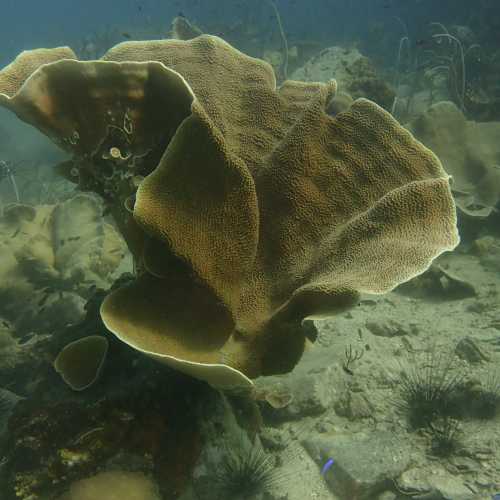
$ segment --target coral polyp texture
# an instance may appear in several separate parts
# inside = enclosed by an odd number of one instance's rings
[[[100,311],[107,328],[129,345],[176,368],[221,387],[251,385],[251,377],[290,372],[301,357],[306,339],[303,319],[331,315],[355,305],[361,292],[383,293],[427,269],[434,257],[458,245],[455,208],[447,176],[436,156],[376,104],[361,98],[333,118],[325,112],[336,91],[336,82],[310,83],[287,81],[277,90],[274,73],[268,63],[244,55],[217,37],[204,35],[188,41],[172,40],[121,43],[97,61],[81,62],[66,59],[34,67],[22,62],[36,58],[37,52],[22,55],[0,74],[0,102],[37,127],[74,155],[65,168],[81,186],[103,195],[136,260],[138,272],[134,282],[109,294]]]

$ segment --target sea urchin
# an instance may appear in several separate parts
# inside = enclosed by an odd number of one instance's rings
[[[252,443],[244,434],[237,444],[230,448],[226,444],[222,460],[214,477],[220,499],[249,500],[255,498],[258,494],[263,493],[276,484],[281,477],[280,471],[275,462],[274,457],[265,451],[257,436]]]
[[[410,426],[415,429],[429,426],[436,419],[450,416],[454,414],[454,399],[456,394],[462,388],[465,374],[462,370],[457,370],[453,358],[443,356],[431,351],[423,362],[411,366],[403,371],[398,395],[394,402],[398,410],[407,416]]]

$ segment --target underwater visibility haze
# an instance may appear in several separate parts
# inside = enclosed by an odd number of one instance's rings
[[[500,498],[500,5],[497,0],[160,0],[18,2],[2,0],[0,28],[0,500],[489,500]]]

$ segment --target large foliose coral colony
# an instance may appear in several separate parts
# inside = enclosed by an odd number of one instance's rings
[[[244,55],[219,38],[206,35],[188,41],[172,40],[121,43],[108,51],[100,60],[80,62],[69,48],[41,49],[25,52],[0,72],[0,103],[40,130],[73,156],[58,169],[81,188],[101,195],[134,257],[137,272],[134,281],[112,292],[102,304],[101,314],[107,328],[128,345],[217,387],[248,387],[255,376],[289,372],[301,358],[308,334],[302,323],[305,318],[331,315],[355,304],[361,292],[382,293],[424,271],[439,254],[457,246],[456,214],[447,176],[437,157],[377,105],[362,98],[333,117],[326,112],[336,92],[336,83],[310,83],[286,81],[277,89],[273,71],[267,63]]]

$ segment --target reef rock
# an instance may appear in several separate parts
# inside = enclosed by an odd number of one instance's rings
[[[340,90],[349,94],[354,98],[365,97],[375,102],[386,109],[390,109],[395,97],[395,93],[384,80],[379,77],[368,57],[364,56],[355,48],[347,48],[334,46],[321,51],[318,55],[313,57],[303,66],[292,73],[291,78],[295,80],[306,81],[317,81],[326,82],[334,78],[337,82]]]
[[[354,499],[365,500],[374,499],[378,493],[383,492],[391,484],[391,480],[397,477],[407,468],[411,461],[411,449],[404,436],[387,431],[374,431],[369,434],[347,435],[324,435],[308,438],[305,442],[305,446],[311,456],[320,466],[330,459],[334,459],[334,464],[325,475],[325,479],[331,489],[341,500],[350,500]]]

